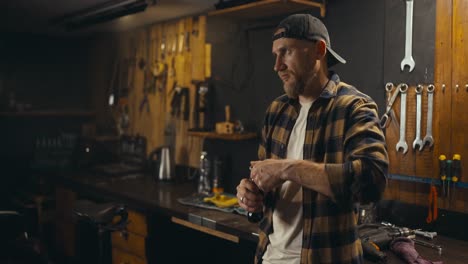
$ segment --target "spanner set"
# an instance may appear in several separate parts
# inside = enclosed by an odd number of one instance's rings
[[[399,140],[396,145],[396,150],[397,152],[401,150],[404,155],[408,150],[408,145],[406,141],[406,131],[407,109],[407,94],[409,91],[409,86],[403,82],[396,87],[390,82],[385,85],[385,89],[387,93],[387,101],[386,110],[381,119],[380,124],[382,128],[386,128],[390,122],[398,122],[398,120],[392,120],[394,116],[392,107],[398,95],[401,95],[400,102]],[[429,148],[433,146],[434,142],[432,135],[433,104],[434,100],[433,98],[435,87],[432,83],[426,86],[428,104],[427,105],[427,122],[426,133],[423,139],[421,136],[422,116],[423,109],[422,108],[422,96],[424,89],[423,85],[419,84],[414,89],[416,96],[416,121],[415,138],[412,144],[413,149],[416,150],[422,151],[426,145]]]

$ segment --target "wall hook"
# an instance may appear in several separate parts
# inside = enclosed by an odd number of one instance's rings
[[[445,84],[442,84],[442,91],[444,94],[445,90]]]
[[[455,87],[456,88],[456,92],[458,92],[459,88],[459,85],[457,83]]]
[[[465,89],[467,93],[468,91],[468,84],[465,84]]]

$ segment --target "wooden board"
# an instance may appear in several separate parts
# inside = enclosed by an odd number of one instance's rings
[[[468,46],[467,42],[468,36],[468,21],[466,17],[468,10],[468,1],[453,0],[452,41],[452,83],[451,87],[452,99],[452,109],[451,122],[452,126],[451,133],[451,147],[450,160],[456,154],[461,155],[461,164],[462,172],[461,181],[468,182],[466,174],[468,166],[468,140],[466,134],[466,130],[468,127],[468,118],[466,114],[468,109],[467,103],[468,97]],[[452,198],[452,208],[457,211],[463,211],[465,201],[462,196],[458,196]]]
[[[175,21],[165,22],[145,27],[137,31],[124,35],[121,41],[125,43],[123,53],[129,54],[131,47],[128,43],[133,38],[136,45],[136,63],[130,77],[133,81],[132,89],[128,96],[129,106],[130,128],[127,133],[144,135],[147,139],[147,151],[151,152],[155,148],[169,143],[165,141],[164,131],[169,122],[175,125],[176,130],[175,145],[175,160],[177,165],[188,165],[194,167],[198,167],[198,160],[203,141],[199,138],[188,137],[187,132],[191,121],[195,94],[195,88],[192,82],[194,74],[203,79],[205,62],[204,53],[206,30],[206,17],[202,16],[195,19],[189,17]],[[185,120],[181,117],[171,118],[170,114],[171,110],[170,104],[176,82],[181,87],[188,87],[190,98],[189,120]],[[146,112],[146,107],[140,111],[140,105],[144,97],[144,90],[150,86],[152,80],[147,78],[156,62],[166,63],[168,71],[166,84],[163,88],[147,94],[150,111]],[[143,59],[148,67],[142,69],[138,66],[138,62]],[[162,51],[162,44],[165,44],[165,52]],[[187,43],[187,34],[191,42]]]

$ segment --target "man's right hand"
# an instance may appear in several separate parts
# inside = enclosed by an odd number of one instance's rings
[[[262,191],[258,188],[254,182],[249,179],[242,179],[240,183],[237,187],[237,194],[238,202],[241,207],[245,209],[249,212],[258,212],[263,210],[263,201],[264,195]]]

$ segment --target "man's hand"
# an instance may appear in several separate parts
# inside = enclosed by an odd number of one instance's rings
[[[263,210],[263,193],[256,185],[252,180],[248,179],[242,179],[240,183],[237,187],[237,194],[238,202],[241,207],[245,209],[249,212],[257,212]]]
[[[286,169],[292,165],[293,161],[291,160],[286,160],[268,159],[261,161],[251,161],[251,167],[252,167],[250,176],[259,189],[266,193],[281,185],[285,180],[285,173]]]
[[[323,194],[333,199],[333,196],[324,164],[305,160],[301,160],[283,159],[279,160],[275,159],[269,159],[261,161],[251,161],[251,178],[258,187],[258,188],[266,193],[271,191],[286,181],[289,180],[298,184],[306,188],[308,188]]]

